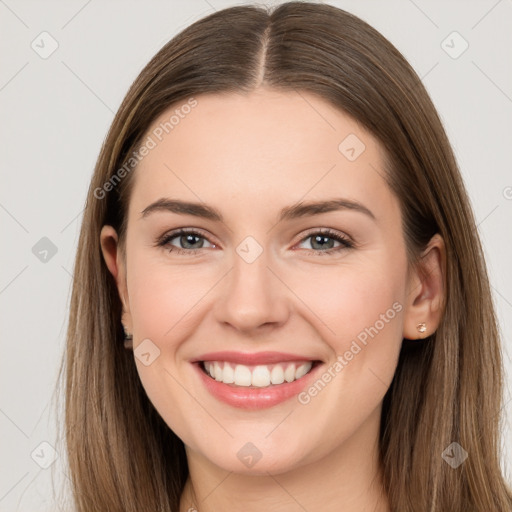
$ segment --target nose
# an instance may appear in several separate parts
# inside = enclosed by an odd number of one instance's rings
[[[290,306],[290,291],[269,265],[268,252],[264,251],[254,262],[249,263],[235,254],[233,266],[220,285],[220,293],[215,305],[215,316],[218,322],[230,326],[240,332],[248,333],[271,327],[275,328],[284,324],[289,316]]]

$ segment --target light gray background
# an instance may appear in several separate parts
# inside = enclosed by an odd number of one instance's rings
[[[59,510],[52,495],[52,474],[58,486],[66,482],[63,445],[56,444],[52,395],[64,343],[71,276],[84,200],[97,155],[113,116],[131,83],[150,58],[177,32],[210,12],[243,2],[213,0],[132,2],[125,1],[75,0],[67,2],[0,0],[0,60],[1,154],[0,223],[2,245],[0,273],[0,303],[2,319],[0,374],[0,512]],[[346,1],[327,2],[354,13],[369,22],[395,44],[421,76],[440,113],[456,153],[472,202],[486,253],[495,302],[503,334],[507,384],[503,441],[503,461],[508,480],[512,482],[512,409],[511,380],[512,276],[509,265],[512,258],[511,228],[512,206],[511,138],[512,127],[512,0],[470,1]],[[43,262],[31,250],[42,237],[50,238],[58,252]],[[42,32],[47,31],[58,43],[58,49],[45,60],[31,47],[32,41],[40,53],[49,49],[51,42]],[[53,461],[52,447],[39,444],[47,441],[59,454],[48,470],[41,467]],[[470,47],[455,59],[464,42],[451,32],[457,31]]]

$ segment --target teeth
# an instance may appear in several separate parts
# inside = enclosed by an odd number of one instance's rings
[[[236,365],[234,372],[234,383],[239,386],[251,386],[251,381],[252,377],[250,369],[248,367],[241,365]]]
[[[215,380],[220,381],[224,380],[223,379],[223,370],[219,363],[215,361],[214,366],[214,376]]]
[[[311,364],[310,363],[307,363],[303,364],[296,369],[295,375],[295,379],[298,379],[306,375],[311,368]]]
[[[232,367],[228,364],[224,364],[223,375],[222,381],[227,384],[234,383],[234,371]]]
[[[256,366],[252,373],[252,385],[258,387],[264,387],[269,386],[271,381],[270,376],[270,372],[267,366]]]
[[[295,379],[295,365],[291,364],[289,364],[284,372],[284,379],[289,383],[294,381]]]
[[[272,370],[270,377],[271,383],[275,385],[278,384],[282,384],[284,381],[284,373],[283,369],[281,365],[276,365]]]
[[[204,366],[207,373],[216,381],[246,387],[250,386],[263,388],[272,385],[278,385],[286,382],[290,383],[306,375],[312,369],[312,362],[300,363],[283,363],[272,365],[259,365],[251,367],[239,364],[234,367],[229,363],[220,361],[205,361]]]

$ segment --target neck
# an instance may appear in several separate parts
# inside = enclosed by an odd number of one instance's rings
[[[223,470],[201,455],[187,448],[187,457],[189,464],[189,475],[180,504],[180,512],[211,512],[221,510],[228,512],[243,510],[247,512],[259,512],[263,510],[278,510],[282,512],[296,512],[306,510],[322,510],[322,512],[359,512],[363,510],[374,512],[390,512],[389,504],[383,488],[381,467],[379,461],[378,436],[380,421],[380,408],[378,408],[352,436],[322,458],[284,473],[259,476],[240,474]]]

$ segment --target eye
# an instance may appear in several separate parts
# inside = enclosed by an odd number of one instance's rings
[[[168,248],[169,252],[173,252],[184,255],[194,255],[204,248],[205,239],[213,248],[217,246],[209,242],[205,236],[199,231],[192,229],[181,229],[176,231],[166,234],[157,241],[156,246]],[[314,254],[320,255],[337,253],[343,250],[354,248],[355,244],[347,237],[335,231],[328,229],[312,231],[300,241],[300,244],[310,240],[311,249],[306,249]],[[174,245],[173,242],[176,238],[181,247]],[[340,245],[333,248],[333,243],[337,243]]]
[[[157,246],[169,248],[169,252],[175,252],[179,254],[184,254],[188,255],[195,254],[203,248],[203,241],[207,239],[198,231],[190,229],[180,229],[180,230],[166,234],[162,238],[157,241]],[[174,239],[178,239],[178,242],[182,247],[177,247],[171,243]],[[214,247],[215,247],[215,244],[210,244]]]
[[[309,233],[306,237],[302,239],[301,244],[308,240],[311,240],[310,244],[312,248],[308,250],[316,254],[320,255],[337,253],[346,249],[354,248],[355,244],[347,237],[329,229],[321,229]],[[337,242],[341,245],[337,247],[333,247],[333,243]]]

